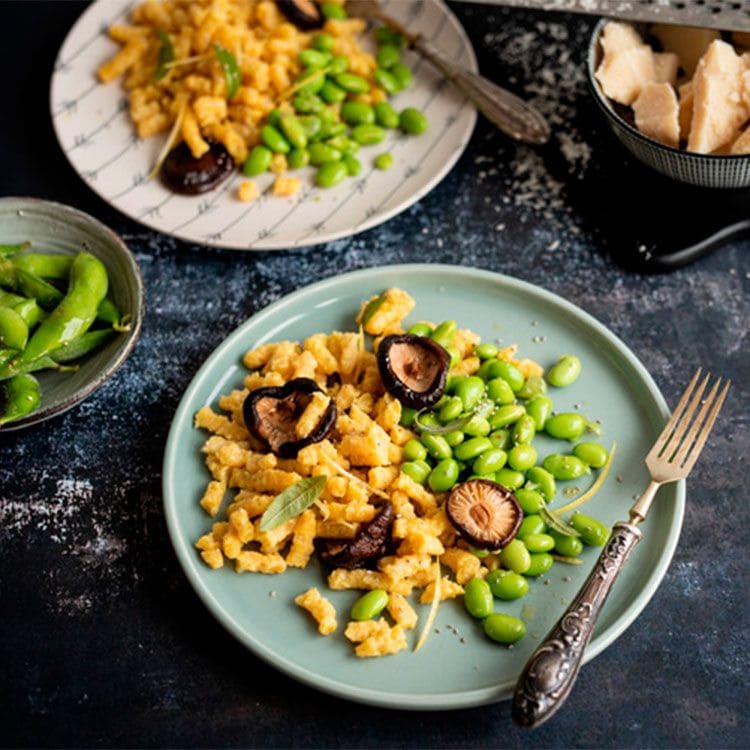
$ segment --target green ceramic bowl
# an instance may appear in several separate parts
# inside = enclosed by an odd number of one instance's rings
[[[135,345],[141,329],[144,307],[144,295],[141,274],[133,256],[123,241],[113,232],[96,219],[76,209],[57,203],[31,198],[0,198],[0,244],[12,244],[30,241],[34,251],[73,254],[85,250],[99,257],[107,267],[110,287],[108,292],[122,314],[131,313],[131,330],[120,334],[104,347],[84,358],[76,372],[62,372],[42,371],[37,374],[42,389],[42,401],[39,408],[27,417],[4,426],[2,430],[7,431],[22,428],[60,414],[83,400],[110,378],[125,360]]]
[[[518,280],[486,271],[441,265],[403,265],[358,271],[322,281],[285,297],[251,318],[220,344],[198,372],[183,397],[170,430],[163,467],[163,492],[168,529],[182,568],[202,600],[223,626],[258,656],[305,684],[351,700],[403,709],[445,709],[480,705],[509,697],[524,664],[580,588],[599,554],[599,548],[586,548],[581,565],[555,564],[547,575],[531,582],[528,597],[514,602],[495,602],[495,609],[523,618],[527,624],[527,635],[510,650],[485,638],[480,623],[467,615],[460,599],[442,602],[431,635],[420,652],[413,652],[417,631],[408,631],[409,650],[378,659],[358,659],[343,633],[357,591],[328,591],[324,569],[315,561],[303,570],[291,569],[281,575],[237,574],[229,566],[213,571],[202,562],[193,542],[210,529],[213,521],[197,504],[210,478],[200,450],[208,435],[192,426],[194,413],[205,404],[215,405],[220,395],[243,385],[242,353],[267,341],[299,340],[316,332],[355,330],[354,318],[363,300],[393,285],[408,291],[418,303],[406,321],[455,319],[487,340],[519,344],[520,354],[549,366],[565,353],[576,353],[583,362],[583,373],[571,387],[550,390],[557,411],[579,411],[603,422],[602,443],[618,442],[612,469],[601,491],[584,507],[586,512],[608,524],[627,517],[627,510],[649,481],[643,459],[668,417],[668,408],[646,369],[622,341],[581,309],[551,293]],[[584,656],[587,661],[612,643],[636,617],[653,594],[667,568],[679,536],[684,506],[684,482],[663,487],[644,526],[644,537],[618,579]],[[319,635],[309,617],[293,604],[294,596],[316,585],[337,608],[339,628],[326,638]],[[575,493],[587,488],[593,478],[561,484],[555,508],[567,501],[566,489]],[[542,435],[536,441],[541,457],[566,447]],[[421,626],[430,607],[416,604]],[[254,680],[252,669],[244,677]]]

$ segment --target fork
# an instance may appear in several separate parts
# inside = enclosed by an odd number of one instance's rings
[[[622,521],[615,524],[611,535],[592,572],[572,603],[528,661],[517,683],[513,699],[512,717],[517,724],[530,728],[538,726],[548,719],[559,709],[570,693],[579,671],[584,650],[590,639],[600,611],[615,580],[632,550],[643,536],[637,525],[644,521],[658,489],[664,484],[686,478],[699,456],[726,396],[730,380],[719,393],[721,378],[717,379],[693,420],[711,376],[707,374],[698,386],[701,371],[699,367],[674,411],[646,458],[646,465],[652,477],[648,487],[631,508],[629,522]]]
[[[538,110],[511,92],[445,58],[441,53],[420,35],[411,32],[381,9],[377,0],[347,0],[346,7],[348,12],[354,16],[379,20],[404,37],[410,46],[440,70],[446,78],[465,94],[486,117],[502,131],[516,140],[534,144],[545,144],[551,135],[549,125]]]

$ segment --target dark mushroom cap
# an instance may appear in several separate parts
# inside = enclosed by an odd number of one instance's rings
[[[475,479],[455,485],[445,505],[446,512],[452,524],[463,538],[475,547],[492,551],[500,549],[505,546],[515,537],[523,517],[523,513],[514,495],[504,487],[492,481],[481,479]]]
[[[384,504],[378,514],[369,522],[363,523],[353,539],[331,539],[319,538],[314,540],[319,554],[322,560],[333,567],[351,569],[363,567],[375,560],[391,553],[391,527],[395,517],[393,505],[389,502]]]
[[[315,428],[306,437],[298,438],[296,434],[297,423],[312,399],[312,393],[323,392],[311,378],[296,378],[280,387],[267,387],[258,389],[249,393],[243,404],[243,415],[247,429],[275,454],[285,458],[295,457],[300,449],[310,444],[321,441],[329,434],[335,423],[337,412],[333,399]]]
[[[443,395],[450,363],[450,356],[444,348],[429,338],[412,334],[388,335],[381,341],[377,354],[378,366],[385,389],[394,396],[405,406],[417,409],[428,407],[436,403]]]
[[[216,142],[210,142],[210,149],[200,157],[195,158],[184,140],[170,151],[163,163],[160,172],[161,180],[168,189],[175,193],[193,195],[209,191],[225,180],[233,171],[235,167],[233,159],[223,144]]]
[[[324,19],[319,7],[318,3],[313,0],[276,0],[277,7],[287,19],[289,21],[302,30],[306,31],[322,27]]]

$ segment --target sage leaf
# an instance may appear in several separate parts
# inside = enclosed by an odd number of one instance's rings
[[[327,476],[317,476],[300,480],[286,489],[277,496],[262,515],[259,527],[261,531],[270,531],[296,517],[316,501],[321,494],[327,481]]]
[[[227,100],[233,99],[239,89],[241,81],[241,73],[236,59],[233,54],[219,44],[215,44],[214,49],[216,57],[220,64],[224,73],[227,91]]]
[[[370,320],[385,301],[385,295],[381,295],[374,298],[365,306],[361,319],[361,326],[365,327]]]
[[[417,413],[414,423],[419,431],[427,434],[442,435],[447,434],[453,431],[463,429],[475,416],[486,417],[492,412],[494,405],[491,401],[486,400],[481,402],[470,412],[450,422],[443,425],[436,425],[424,424],[420,422],[420,416],[428,410],[426,409]]]
[[[539,511],[539,514],[544,522],[555,531],[562,535],[572,537],[579,537],[580,533],[573,527],[564,521],[556,514],[550,511],[546,507],[542,507]]]
[[[169,63],[174,62],[174,48],[171,40],[167,33],[161,30],[157,30],[157,34],[160,40],[161,44],[158,55],[157,62],[157,68],[153,79],[157,81],[165,77],[169,70]]]

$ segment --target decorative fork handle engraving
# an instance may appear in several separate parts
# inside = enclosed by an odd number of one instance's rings
[[[583,652],[590,639],[600,611],[617,576],[632,550],[642,537],[641,531],[629,522],[618,522],[615,527],[591,574],[573,602],[529,660],[517,684],[513,700],[512,713],[514,722],[529,728],[540,725],[558,710],[569,694],[580,670]]]
[[[457,66],[455,62],[448,60],[429,43],[421,37],[414,37],[413,42],[414,48],[425,57],[465,94],[486,117],[502,131],[519,141],[536,144],[543,144],[549,139],[550,129],[545,119],[536,109],[509,91],[495,84],[482,76]]]

